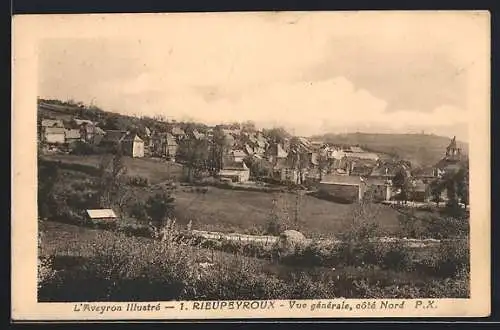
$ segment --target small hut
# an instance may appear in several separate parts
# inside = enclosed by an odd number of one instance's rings
[[[95,224],[107,224],[111,225],[111,224],[115,225],[118,219],[118,218],[115,213],[112,209],[90,209],[86,210],[88,220]]]

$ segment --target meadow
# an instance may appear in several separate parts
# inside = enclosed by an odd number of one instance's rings
[[[153,184],[159,183],[168,180],[179,180],[182,176],[182,165],[158,159],[144,158],[135,158],[124,156],[123,158],[127,171],[127,176],[136,176],[146,178]],[[58,154],[56,155],[51,155],[43,156],[42,159],[49,161],[55,162],[59,161],[66,164],[74,164],[91,167],[97,169],[104,155],[84,155],[86,156],[74,155]]]
[[[187,224],[190,220],[193,225],[193,229],[224,232],[261,233],[265,228],[274,207],[286,221],[309,237],[328,236],[336,235],[349,228],[354,208],[354,204],[344,204],[331,202],[308,195],[301,196],[298,202],[296,194],[288,192],[263,192],[227,189],[211,186],[207,187],[205,193],[201,193],[194,187],[179,184],[175,192],[175,215],[179,224]],[[163,187],[159,183],[171,180],[179,182],[182,174],[182,165],[155,160],[124,157],[128,176],[147,178],[150,185],[145,187],[124,186],[133,197],[133,203],[145,202],[150,196],[162,191]],[[399,229],[398,212],[389,206],[377,204],[371,207],[372,215],[378,219],[382,234],[390,235],[396,233]],[[97,155],[89,156],[56,155],[43,158],[52,161],[60,161],[65,164],[71,164],[87,166],[97,169],[102,156]],[[60,192],[65,195],[73,193],[69,188],[80,182],[87,182],[92,179],[92,175],[87,174],[67,168],[60,184],[61,188],[67,192]],[[273,206],[274,199],[277,206]]]

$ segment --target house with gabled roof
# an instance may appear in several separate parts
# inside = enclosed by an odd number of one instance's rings
[[[108,130],[99,145],[105,148],[112,150],[116,148],[121,148],[124,154],[128,156],[140,158],[144,157],[145,150],[144,141],[136,134],[132,134],[128,131],[116,130]]]
[[[194,139],[199,140],[205,139],[205,134],[201,133],[196,129],[195,128],[192,132],[192,135]]]
[[[151,150],[153,155],[159,157],[164,157],[171,161],[175,161],[176,156],[178,148],[178,144],[174,136],[170,133],[154,133],[151,138],[152,144],[152,148]]]
[[[178,126],[175,126],[171,128],[170,133],[175,137],[178,142],[186,137],[186,133],[185,132],[182,128]]]
[[[40,126],[43,127],[55,127],[64,128],[64,125],[63,120],[57,119],[42,119],[41,123],[40,121]]]
[[[77,142],[82,140],[81,134],[79,129],[65,129],[65,143],[69,144]]]
[[[224,162],[222,169],[218,172],[218,177],[222,179],[228,179],[233,182],[237,182],[242,183],[248,181],[250,176],[250,171],[244,162],[232,162],[228,160]]]
[[[317,186],[322,195],[327,196],[335,200],[351,203],[362,201],[367,188],[367,185],[364,179],[358,176],[336,175],[325,175]]]
[[[140,158],[144,157],[145,153],[145,149],[144,140],[140,138],[137,134],[128,134],[122,139],[121,143],[124,154],[135,158]]]
[[[117,221],[118,219],[117,215],[115,213],[112,209],[90,209],[86,210],[87,219],[94,223],[113,223]]]
[[[40,123],[38,130],[39,135],[39,139],[43,142],[49,144],[61,144],[65,143],[65,131],[64,124],[62,120],[47,119],[43,119]]]
[[[73,119],[77,126],[79,127],[83,125],[89,125],[94,126],[95,124],[94,122],[90,120],[74,118],[75,119]]]
[[[282,159],[286,159],[288,156],[288,152],[286,152],[283,146],[279,143],[274,143],[267,149],[266,154],[267,159],[272,163],[276,163],[278,160]]]

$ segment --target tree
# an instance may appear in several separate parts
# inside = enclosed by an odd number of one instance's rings
[[[164,226],[168,219],[172,218],[174,214],[174,204],[175,200],[170,191],[165,191],[152,196],[148,199],[146,203],[146,212],[150,219],[152,226],[157,229],[161,228]]]
[[[290,140],[290,146],[288,156],[293,168],[297,169],[299,174],[297,180],[296,184],[302,184],[303,170],[308,168],[309,162],[307,151],[303,146],[300,140],[296,137],[292,137]]]
[[[201,171],[209,169],[210,165],[210,150],[209,142],[207,140],[187,139],[180,144],[179,151],[180,157],[186,161],[186,165],[188,170],[188,181],[192,181],[193,177],[196,177],[199,173]]]
[[[56,200],[55,195],[55,185],[57,184],[59,177],[59,168],[54,164],[50,163],[45,166],[41,166],[39,163],[38,178],[38,210],[39,216],[43,218],[47,218],[55,215],[57,208]]]
[[[459,207],[458,206],[457,185],[456,178],[454,173],[445,173],[442,178],[445,189],[446,187],[447,201],[447,206],[453,208]]]
[[[221,126],[217,126],[214,130],[213,140],[211,145],[210,160],[211,168],[214,173],[218,172],[223,166],[223,158],[228,150],[228,146],[226,145],[225,136]]]
[[[272,201],[272,205],[267,224],[266,230],[267,234],[277,236],[287,229],[287,222],[286,215],[283,214],[283,208],[281,204],[283,203],[283,195],[274,195]]]
[[[444,188],[442,182],[439,181],[441,180],[435,180],[430,183],[430,186],[431,200],[436,203],[436,204],[439,208],[439,204],[441,200],[441,195]]]
[[[291,136],[285,129],[281,127],[277,127],[277,128],[268,129],[264,129],[263,132],[264,136],[272,143],[282,143],[284,142],[286,138],[290,138]]]
[[[400,189],[399,199],[402,201],[406,202],[408,200],[408,196],[410,191],[410,179],[408,173],[405,169],[405,168],[402,167],[397,170],[393,179],[393,186],[396,188]]]
[[[105,120],[104,127],[102,127],[106,130],[119,130],[120,128],[120,124],[119,119],[117,115],[111,115]]]
[[[99,181],[99,191],[98,189],[100,207],[104,208],[112,208],[115,206],[121,210],[128,201],[129,197],[128,191],[125,187],[124,177],[127,170],[123,158],[121,148],[117,148],[116,152],[112,157],[106,156],[103,157],[100,163],[99,170],[100,174]]]
[[[320,152],[318,155],[318,164],[319,178],[320,182],[323,178],[323,172],[328,169],[328,158],[326,152],[324,152],[320,151]]]

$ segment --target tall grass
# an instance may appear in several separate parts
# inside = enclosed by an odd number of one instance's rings
[[[90,252],[77,263],[60,265],[54,275],[40,282],[39,297],[40,301],[93,301],[164,300],[259,299],[303,299],[344,297],[349,298],[375,297],[379,298],[388,297],[412,298],[433,296],[440,297],[466,297],[468,293],[467,269],[463,268],[445,278],[436,276],[419,279],[408,277],[394,268],[386,271],[383,267],[363,265],[353,269],[348,266],[338,264],[338,270],[321,267],[293,267],[286,271],[276,272],[269,271],[268,267],[254,259],[236,255],[221,255],[213,260],[210,255],[210,250],[194,247],[192,242],[176,240],[174,230],[159,233],[159,239],[144,241],[123,234],[103,231],[82,250]],[[451,247],[443,250],[443,261],[450,258]]]

